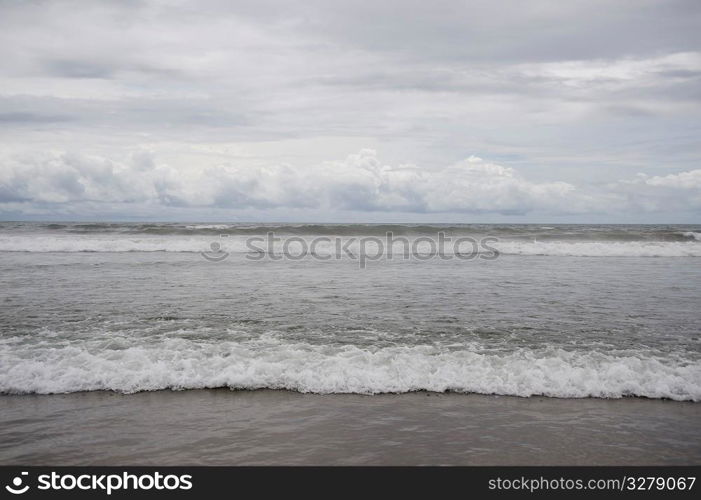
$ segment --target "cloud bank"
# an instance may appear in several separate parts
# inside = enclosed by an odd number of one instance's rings
[[[458,163],[431,170],[414,165],[389,165],[381,161],[375,150],[364,149],[341,160],[298,166],[284,164],[240,167],[232,164],[220,164],[194,169],[176,169],[144,152],[132,154],[124,163],[101,157],[62,152],[6,158],[0,171],[0,211],[13,212],[70,214],[72,207],[87,207],[100,213],[120,212],[128,214],[141,207],[207,208],[232,211],[241,210],[291,209],[336,212],[395,212],[425,214],[431,213],[525,215],[530,213],[547,214],[592,214],[612,211],[623,212],[697,211],[701,209],[701,169],[660,176],[641,175],[594,188],[561,181],[541,182],[529,180],[515,170],[472,156]]]
[[[701,165],[701,6],[697,0],[619,2],[615,0],[442,1],[437,4],[415,1],[352,2],[341,0],[139,1],[135,2],[75,0],[16,2],[0,0],[0,218],[53,216],[92,217],[147,216],[210,217],[204,209],[238,210],[255,217],[306,216],[328,219],[376,214],[496,214],[504,217],[598,213],[611,222],[639,213],[641,223],[653,215],[672,222],[698,219],[697,173]],[[363,150],[369,148],[379,151],[383,160]]]

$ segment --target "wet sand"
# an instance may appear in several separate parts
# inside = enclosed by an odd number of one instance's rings
[[[621,400],[529,398],[455,394],[417,393],[375,396],[302,394],[285,391],[236,391],[206,390],[147,392],[129,395],[101,392],[50,395],[0,396],[0,463],[30,465],[410,465],[422,464],[487,465],[701,465],[701,404],[631,398]]]

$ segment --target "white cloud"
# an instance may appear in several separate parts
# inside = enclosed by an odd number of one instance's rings
[[[697,169],[691,171],[672,174],[665,176],[656,176],[650,177],[643,175],[642,177],[645,183],[646,184],[652,186],[661,186],[684,189],[692,189],[701,190],[701,169]]]
[[[526,179],[513,168],[491,163],[474,156],[456,164],[431,170],[412,165],[388,165],[382,162],[374,150],[365,149],[342,160],[302,166],[285,164],[257,166],[222,163],[178,169],[158,161],[147,152],[139,152],[120,162],[101,157],[61,152],[4,157],[0,169],[0,211],[31,214],[42,208],[62,212],[72,204],[88,204],[95,213],[108,212],[114,203],[127,212],[141,205],[182,208],[327,210],[336,212],[508,214],[572,214],[633,211],[701,210],[701,169],[660,177],[639,176],[632,180],[613,183],[606,187],[577,186],[566,182],[537,182]]]
[[[684,173],[699,169],[700,147],[701,12],[695,0],[668,2],[641,0],[635,6],[613,0],[536,0],[528,6],[517,0],[445,1],[439,9],[429,3],[396,1],[371,2],[242,0],[193,2],[60,0],[53,2],[0,2],[0,150],[20,152],[2,158],[0,198],[13,215],[37,210],[78,212],[107,206],[114,215],[140,204],[183,211],[191,207],[246,207],[257,211],[319,210],[331,217],[338,211],[429,213],[614,213],[618,210],[648,213],[698,206]],[[140,168],[128,152],[144,149],[153,152],[153,166]],[[368,145],[383,152],[384,163],[368,151],[330,162]],[[645,172],[647,180],[617,182],[638,172]],[[458,161],[474,152],[490,161]]]

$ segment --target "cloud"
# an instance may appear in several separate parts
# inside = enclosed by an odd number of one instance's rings
[[[70,117],[66,116],[41,114],[22,112],[8,112],[6,113],[0,113],[0,123],[18,125],[22,124],[53,123],[69,121]]]
[[[701,8],[696,0],[620,2],[613,0],[535,0],[526,6],[519,0],[440,1],[438,5],[412,0],[390,0],[381,2],[240,0],[105,2],[62,0],[51,2],[0,2],[0,150],[14,151],[3,158],[1,199],[23,205],[13,210],[91,211],[115,202],[109,213],[132,209],[138,203],[184,211],[194,207],[256,210],[263,214],[287,209],[338,212],[431,214],[456,213],[532,214],[541,213],[605,213],[635,209],[643,213],[695,206],[684,187],[649,183],[633,177],[640,171],[650,179],[698,170],[701,147],[697,138],[701,123]],[[136,167],[132,151],[153,151],[151,168]],[[383,160],[366,152],[344,157],[366,145],[383,152]],[[243,163],[237,154],[222,153],[229,146],[255,157]],[[489,161],[462,160],[473,153]]]
[[[153,185],[155,178],[146,178],[139,175],[137,161],[130,165],[113,162],[104,158],[67,153],[43,153],[4,159],[0,172],[0,192],[4,193],[3,201],[25,201],[37,204],[59,204],[77,201],[114,202],[126,202],[143,201],[153,197]]]
[[[621,181],[614,186],[615,191],[621,198],[619,206],[630,211],[636,210],[649,213],[663,211],[673,212],[678,211],[689,211],[701,216],[701,169],[697,169],[664,176],[650,176],[640,173],[634,179]]]
[[[701,210],[701,170],[651,177],[643,175],[611,184],[606,187],[578,186],[565,182],[537,182],[526,179],[513,168],[491,163],[474,156],[455,164],[431,170],[412,165],[388,165],[382,162],[374,150],[364,149],[341,160],[298,166],[286,164],[253,167],[231,164],[217,164],[191,169],[177,169],[157,161],[151,154],[141,151],[120,162],[101,157],[62,152],[14,156],[3,160],[0,170],[0,211],[34,213],[41,207],[62,212],[66,206],[89,203],[98,214],[114,203],[129,213],[129,206],[147,205],[178,208],[327,210],[332,212],[427,213],[526,215],[530,213],[555,214],[599,213],[614,210],[618,212],[632,211]]]
[[[660,186],[683,189],[692,189],[701,190],[701,168],[693,171],[678,173],[680,174],[672,174],[665,176],[656,176],[650,177],[643,175],[641,176],[644,183],[650,186]]]

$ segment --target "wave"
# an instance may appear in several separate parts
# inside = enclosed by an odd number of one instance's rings
[[[602,352],[572,352],[559,349],[521,350],[508,353],[481,353],[470,350],[444,351],[432,346],[390,347],[371,349],[349,345],[337,346],[287,343],[277,338],[262,338],[254,341],[206,343],[183,339],[171,339],[139,346],[125,340],[121,344],[96,342],[58,347],[18,344],[0,353],[0,392],[16,394],[37,393],[44,394],[104,390],[126,393],[167,389],[177,390],[227,387],[233,389],[285,389],[308,393],[356,393],[361,394],[400,393],[423,390],[430,391],[508,395],[525,397],[538,395],[561,398],[617,398],[629,396],[701,401],[701,364],[666,360],[634,354],[616,356]]]
[[[226,238],[169,236],[165,237],[145,236],[137,238],[125,236],[77,236],[63,235],[51,236],[29,235],[0,236],[0,252],[35,252],[39,253],[60,252],[66,253],[83,252],[210,252],[212,242],[219,242],[223,251],[234,254],[250,253],[253,249],[248,246],[244,237],[234,237]],[[701,243],[697,241],[673,242],[643,241],[618,242],[542,241],[507,240],[503,239],[488,244],[504,255],[544,256],[617,257],[701,257]],[[413,249],[396,240],[392,248],[395,258],[409,252],[425,255],[431,254],[431,247],[425,242],[420,243]],[[314,245],[315,254],[321,256],[338,256],[337,245],[330,239]],[[357,256],[364,249],[370,255],[375,255],[377,251],[376,242],[369,241],[363,246],[357,238],[346,248]],[[282,255],[284,236],[273,248],[273,253]],[[297,242],[287,246],[290,253],[299,254],[301,247]],[[452,255],[455,249],[451,243],[446,243],[443,254]],[[457,250],[463,253],[471,251],[471,245],[463,244]],[[255,248],[267,248],[266,244],[259,240]],[[307,238],[307,248],[310,248],[311,238]],[[486,254],[484,246],[481,251]]]
[[[478,236],[490,234],[495,236],[553,241],[667,241],[671,242],[698,241],[701,235],[697,226],[554,225],[548,226],[533,224],[360,224],[283,224],[225,223],[13,223],[0,223],[0,229],[40,232],[55,234],[99,235],[103,234],[173,236],[216,236],[220,235],[237,236],[264,235],[269,231],[281,235],[320,236],[385,236],[388,232],[404,236],[436,235],[439,231],[452,235]]]
[[[264,235],[268,232],[285,235],[368,236],[382,236],[389,232],[396,234],[418,234],[435,233],[439,231],[455,232],[468,230],[466,226],[402,224],[251,224],[128,224],[107,223],[103,224],[48,224],[39,226],[40,228],[57,231],[82,234],[89,233],[111,233],[157,235],[218,235],[222,234],[231,235]]]
[[[587,242],[534,242],[530,243],[502,241],[492,245],[505,255],[558,256],[603,257],[701,257],[701,245],[689,242]]]
[[[209,250],[210,239],[180,238],[159,238],[155,237],[133,238],[115,236],[111,237],[74,237],[63,235],[54,237],[29,235],[30,236],[10,236],[0,237],[0,252],[65,253],[94,252],[116,253],[129,252],[200,252]]]

